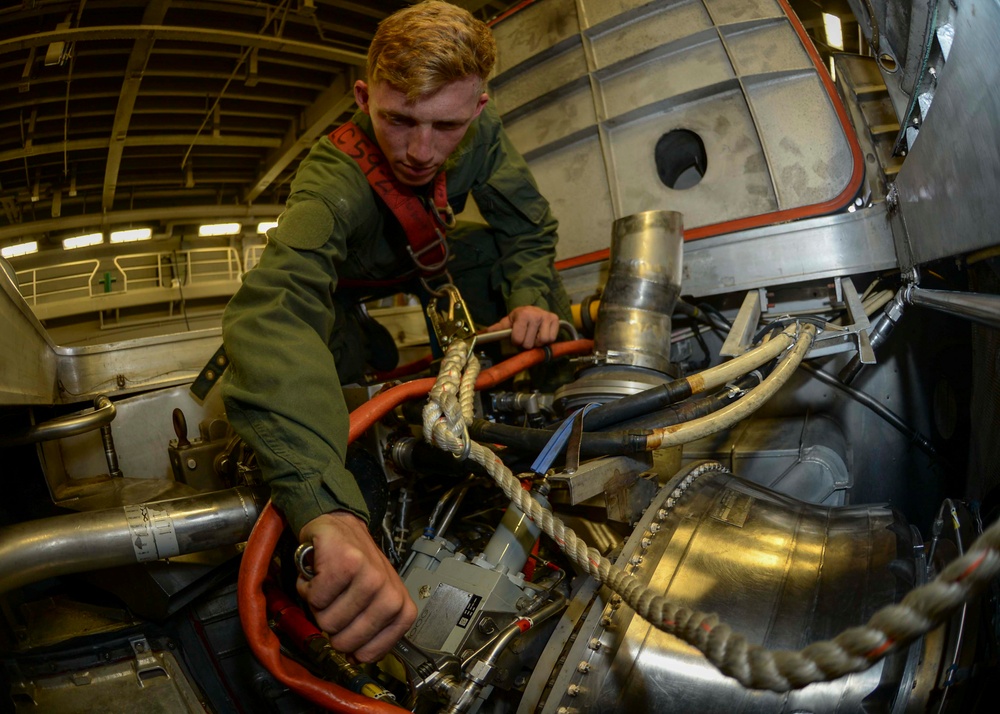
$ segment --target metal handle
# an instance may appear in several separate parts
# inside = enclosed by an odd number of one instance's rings
[[[0,447],[13,446],[35,443],[68,437],[85,433],[109,424],[116,417],[116,408],[108,397],[101,395],[94,399],[95,411],[86,414],[61,417],[34,425],[8,436],[0,437]]]

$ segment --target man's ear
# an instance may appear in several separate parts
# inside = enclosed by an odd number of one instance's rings
[[[485,92],[480,95],[473,117],[474,118],[478,117],[481,112],[489,100],[489,95]]]
[[[354,85],[354,94],[356,102],[359,108],[366,113],[370,114],[369,105],[369,88],[366,82],[362,80],[357,80]]]

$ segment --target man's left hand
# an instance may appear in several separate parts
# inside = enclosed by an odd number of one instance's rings
[[[486,328],[485,332],[492,332],[511,328],[511,342],[517,347],[529,349],[546,345],[555,341],[558,335],[559,327],[559,317],[555,314],[535,306],[522,306],[511,311],[509,315],[498,322]]]

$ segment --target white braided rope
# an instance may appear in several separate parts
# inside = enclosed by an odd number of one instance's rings
[[[456,455],[468,449],[470,458],[485,468],[506,496],[550,536],[577,566],[616,593],[648,622],[698,648],[722,672],[736,679],[746,687],[783,692],[866,669],[890,652],[901,648],[935,627],[1000,573],[1000,522],[994,523],[972,545],[967,552],[944,569],[935,580],[909,592],[900,603],[882,608],[863,626],[849,628],[831,640],[816,642],[799,651],[771,650],[749,643],[743,635],[734,632],[715,615],[692,610],[652,591],[632,575],[615,566],[595,549],[589,547],[566,525],[529,495],[495,453],[474,441],[464,442],[472,416],[472,390],[480,366],[463,342],[451,345],[424,411],[424,435],[428,442]],[[467,362],[476,376],[464,379],[462,371]]]

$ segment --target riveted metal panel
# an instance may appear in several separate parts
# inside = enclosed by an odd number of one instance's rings
[[[494,25],[501,61],[490,86],[513,141],[525,156],[561,224],[560,259],[607,250],[612,221],[651,209],[683,212],[687,240],[750,227],[731,223],[752,219],[755,227],[832,212],[852,201],[863,171],[854,132],[807,37],[783,0],[575,0],[537,0]],[[662,167],[694,160],[686,154],[661,154],[659,171],[655,151],[659,139],[673,129],[696,133],[704,147],[705,168],[672,188],[665,185],[674,172]],[[594,170],[602,169],[606,180],[596,180]]]

